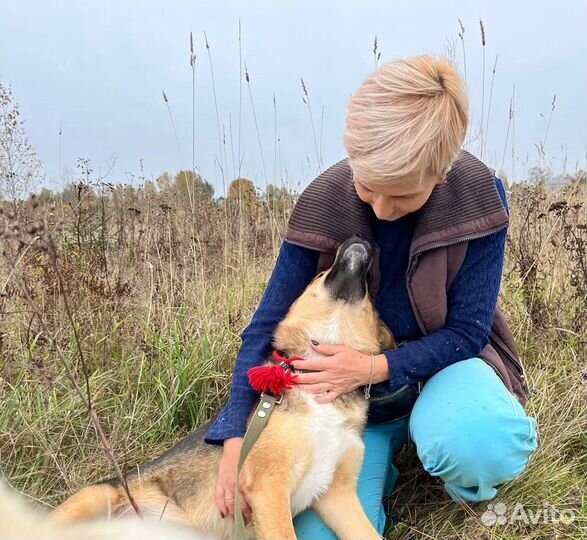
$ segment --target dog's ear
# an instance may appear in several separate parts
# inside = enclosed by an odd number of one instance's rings
[[[282,321],[278,326],[274,334],[273,344],[275,349],[290,354],[299,354],[308,347],[310,338],[304,329],[290,324],[286,321]]]
[[[382,351],[396,348],[396,342],[394,337],[391,331],[386,324],[380,321],[378,331],[378,335],[380,347]]]

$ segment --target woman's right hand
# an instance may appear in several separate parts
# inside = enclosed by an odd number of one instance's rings
[[[215,490],[215,499],[218,510],[223,518],[230,515],[234,518],[234,507],[237,465],[243,440],[242,436],[224,440],[223,455],[219,467],[217,482]],[[243,492],[241,482],[239,482],[241,510],[246,522],[250,520],[252,515],[252,511]]]

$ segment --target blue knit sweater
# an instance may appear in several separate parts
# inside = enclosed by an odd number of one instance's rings
[[[389,326],[398,342],[409,340],[402,348],[384,351],[389,364],[390,387],[392,391],[427,378],[453,363],[477,356],[488,342],[499,292],[507,232],[505,228],[488,236],[470,242],[465,259],[448,293],[448,312],[445,326],[427,336],[423,336],[418,326],[407,292],[406,275],[410,246],[417,216],[417,211],[394,221],[379,220],[372,214],[373,238],[380,248],[380,284],[376,307],[383,321]],[[316,273],[318,252],[296,246],[284,241],[263,297],[250,323],[241,335],[242,345],[237,357],[229,402],[223,409],[208,432],[205,441],[212,444],[222,444],[225,439],[244,435],[248,416],[256,404],[258,396],[248,384],[247,371],[265,360],[270,351],[273,332],[294,301],[304,290]],[[506,195],[501,180],[496,178],[496,184],[502,201],[507,209]]]

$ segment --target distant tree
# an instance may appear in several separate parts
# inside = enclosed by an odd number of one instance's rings
[[[55,198],[55,194],[49,189],[47,188],[43,188],[37,198],[40,204],[45,204],[53,202]]]
[[[534,166],[529,169],[527,178],[528,182],[534,185],[543,187],[552,183],[553,177],[553,173],[551,168],[549,167]]]
[[[579,185],[583,186],[587,185],[587,170],[581,169],[580,169],[573,175],[574,177],[573,182]]]
[[[164,191],[170,188],[171,187],[172,179],[171,175],[167,172],[163,172],[162,174],[157,177],[156,181],[155,181],[159,191]]]
[[[143,186],[145,194],[149,195],[153,195],[157,193],[157,188],[156,183],[150,180],[146,180]]]
[[[267,200],[271,203],[281,201],[287,201],[292,199],[292,195],[286,186],[278,187],[273,184],[269,184],[266,189],[266,196]]]
[[[254,203],[257,199],[255,185],[251,180],[244,178],[237,178],[230,183],[227,197],[230,202],[234,202],[238,201],[243,202],[247,205]]]
[[[583,186],[587,184],[587,171],[582,169],[578,169],[575,173],[566,173],[560,174],[555,177],[555,183],[558,185],[566,185],[574,187],[579,186]]]
[[[15,212],[18,208],[19,202],[23,200],[34,187],[40,173],[41,163],[27,137],[21,117],[19,105],[14,99],[11,88],[0,83],[0,194],[12,202]]]
[[[92,185],[81,181],[78,181],[67,184],[63,189],[61,196],[61,201],[73,208],[83,203],[88,206],[93,206],[96,202],[98,197],[94,190]]]
[[[213,186],[201,178],[198,174],[188,170],[182,170],[177,173],[174,179],[174,187],[179,193],[187,198],[192,198],[196,201],[207,201],[212,200],[214,193]]]

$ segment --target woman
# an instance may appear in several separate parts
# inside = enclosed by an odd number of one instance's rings
[[[223,516],[233,513],[236,463],[247,418],[258,399],[246,380],[246,371],[267,357],[274,328],[316,273],[330,264],[335,247],[354,233],[370,239],[378,248],[370,285],[379,313],[403,347],[377,355],[371,380],[371,365],[356,351],[342,346],[313,344],[316,350],[328,357],[320,361],[296,361],[294,368],[306,370],[297,381],[322,404],[370,382],[380,383],[392,392],[406,385],[424,384],[409,418],[368,425],[364,433],[365,455],[358,492],[367,515],[381,534],[386,526],[382,498],[390,494],[399,473],[392,463],[393,453],[411,437],[426,471],[442,479],[446,490],[453,500],[480,501],[495,498],[496,486],[520,476],[537,446],[536,421],[523,411],[529,395],[511,335],[497,306],[504,256],[508,217],[504,187],[483,163],[461,149],[468,126],[468,105],[465,86],[454,66],[447,59],[423,56],[389,62],[368,77],[350,101],[344,141],[349,158],[335,165],[311,183],[297,202],[267,290],[250,324],[243,333],[229,401],[207,434],[207,443],[225,444],[216,491],[216,503]],[[297,538],[317,540],[336,538],[311,509],[294,519]],[[243,497],[243,513],[250,516],[250,509]]]

